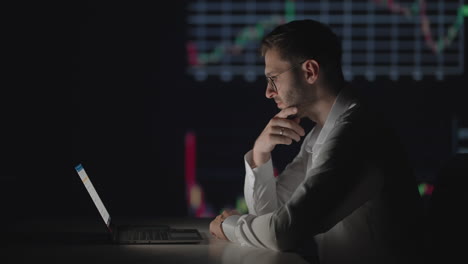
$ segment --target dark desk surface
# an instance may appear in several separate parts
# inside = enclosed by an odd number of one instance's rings
[[[3,241],[0,248],[2,263],[114,263],[224,263],[228,264],[235,263],[310,263],[298,254],[286,252],[277,252],[270,250],[238,245],[230,242],[218,240],[211,236],[208,229],[211,219],[182,219],[167,218],[155,220],[131,221],[136,224],[168,224],[175,228],[197,228],[205,240],[199,244],[134,245],[119,245],[107,243],[105,225],[98,219],[42,219],[19,221],[9,228],[2,238],[7,238],[6,245]],[[123,222],[130,222],[128,218]],[[3,262],[6,256],[7,261]]]

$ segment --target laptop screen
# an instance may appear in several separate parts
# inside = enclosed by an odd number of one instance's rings
[[[87,190],[97,208],[103,219],[108,228],[110,228],[110,223],[111,219],[109,214],[101,200],[92,183],[86,172],[83,167],[81,163],[74,167]]]

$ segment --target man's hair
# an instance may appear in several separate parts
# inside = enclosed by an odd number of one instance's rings
[[[263,38],[261,45],[261,55],[264,56],[267,50],[274,49],[278,50],[281,59],[288,61],[292,64],[300,62],[307,59],[313,59],[317,61],[320,67],[320,71],[324,74],[324,81],[334,89],[339,90],[344,82],[341,64],[342,51],[341,42],[337,35],[326,25],[320,22],[313,20],[308,19],[304,20],[297,20],[284,24],[278,26]]]

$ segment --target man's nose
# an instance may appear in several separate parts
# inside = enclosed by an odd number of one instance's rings
[[[274,89],[272,85],[273,84],[267,83],[265,95],[268,99],[274,98],[273,97],[278,94],[277,93]]]

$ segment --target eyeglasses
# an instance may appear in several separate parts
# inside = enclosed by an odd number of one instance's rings
[[[273,88],[275,92],[278,92],[278,89],[274,81],[274,78],[276,78],[280,75],[298,66],[303,64],[303,63],[308,60],[305,60],[301,62],[296,64],[289,68],[273,76],[266,76],[267,83]]]

